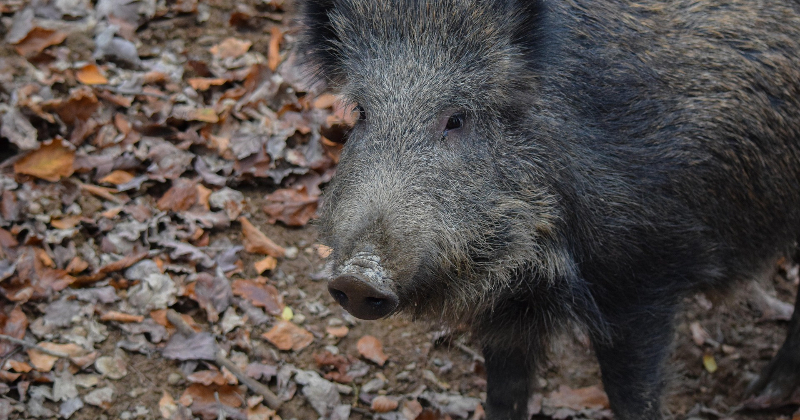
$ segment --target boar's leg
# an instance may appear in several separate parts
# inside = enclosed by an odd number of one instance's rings
[[[485,359],[487,378],[486,420],[525,420],[529,418],[527,403],[530,396],[533,370],[533,361],[527,352],[520,349],[510,350],[494,348],[490,346],[484,346],[483,352]]]
[[[755,408],[765,408],[779,405],[787,401],[800,382],[800,309],[800,292],[796,299],[793,315],[790,320],[787,336],[783,345],[758,378],[748,387],[747,394],[756,396],[746,404]]]
[[[613,411],[617,420],[657,420],[663,418],[661,410],[661,395],[664,384],[663,364],[671,348],[674,307],[670,304],[667,308],[661,303],[620,312],[620,308],[615,308],[614,327],[611,338],[601,341],[595,342],[594,347],[600,365],[603,383]]]

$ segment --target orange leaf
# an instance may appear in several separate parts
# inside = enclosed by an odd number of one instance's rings
[[[25,332],[29,323],[27,317],[17,305],[7,315],[0,311],[0,333],[10,336],[14,338],[21,339],[25,336]],[[0,341],[0,354],[6,354],[17,345],[4,341]]]
[[[291,322],[281,320],[267,332],[261,335],[280,350],[290,350],[299,351],[311,344],[314,339],[313,335],[309,332],[301,327],[297,326]]]
[[[383,366],[388,358],[383,351],[382,342],[374,336],[366,335],[357,341],[357,348],[360,354],[367,359],[381,366]]]
[[[326,332],[332,336],[338,338],[342,338],[346,336],[349,332],[349,328],[343,325],[341,326],[329,326],[326,328]]]
[[[252,44],[250,41],[244,41],[233,38],[227,38],[219,44],[213,46],[208,50],[213,54],[221,58],[235,58],[244,54],[248,51]]]
[[[59,44],[65,40],[68,34],[54,30],[35,27],[18,43],[15,49],[20,55],[27,57],[31,57],[41,52],[46,48],[50,46]]]
[[[333,107],[336,102],[337,98],[335,95],[328,93],[319,95],[313,102],[313,107],[319,109],[324,109]]]
[[[267,256],[267,257],[261,260],[254,263],[254,266],[258,273],[260,274],[266,271],[275,269],[277,266],[277,259],[271,256]]]
[[[36,150],[30,153],[14,163],[14,169],[15,173],[29,175],[49,181],[54,182],[58,181],[62,177],[69,177],[73,172],[73,165],[75,157],[75,152],[63,144],[61,140],[56,139],[47,144],[43,144]]]
[[[76,74],[77,79],[82,83],[88,85],[107,84],[108,80],[103,74],[100,68],[95,64],[87,64],[79,69]]]
[[[119,170],[115,170],[104,177],[98,182],[103,183],[108,183],[116,185],[120,185],[130,181],[135,177],[129,172]]]
[[[193,89],[200,91],[204,91],[208,89],[212,86],[219,86],[224,84],[229,80],[222,78],[191,78],[187,81]]]
[[[78,225],[83,217],[79,216],[76,216],[67,216],[60,219],[54,219],[50,221],[51,226],[57,229],[69,229],[74,227]]]
[[[103,321],[115,321],[129,323],[139,323],[144,321],[144,317],[140,315],[135,315],[114,311],[109,311],[102,314],[100,319]]]
[[[27,352],[32,366],[38,371],[43,372],[49,372],[53,367],[58,358],[58,357],[42,353],[31,347]],[[85,349],[75,344],[58,344],[47,342],[43,342],[38,344],[41,347],[51,351],[64,353],[71,357],[79,357],[87,353]]]
[[[238,219],[242,226],[242,231],[244,238],[244,244],[246,252],[265,254],[278,258],[284,257],[285,253],[285,249],[276,244],[265,235],[257,228],[249,222],[250,221],[243,216]]]
[[[272,72],[276,70],[281,61],[280,49],[280,45],[283,39],[283,34],[280,27],[274,25],[271,29],[271,36],[268,47],[268,66]]]
[[[300,190],[292,189],[280,189],[266,196],[265,201],[268,203],[264,205],[263,209],[269,217],[269,222],[274,224],[276,221],[280,221],[289,226],[299,227],[305,225],[311,219],[315,217],[318,204],[318,197],[310,195],[304,188]]]

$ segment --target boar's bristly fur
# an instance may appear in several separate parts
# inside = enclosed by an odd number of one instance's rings
[[[659,419],[665,357],[669,354],[674,314],[681,299],[692,291],[720,287],[758,275],[794,245],[800,226],[800,5],[795,1],[695,1],[405,0],[307,0],[304,5],[305,34],[302,48],[317,76],[341,94],[360,116],[343,149],[336,177],[327,188],[321,210],[320,234],[333,249],[333,296],[349,309],[373,318],[399,311],[452,325],[469,325],[484,346],[488,377],[487,419],[525,419],[532,375],[552,335],[576,325],[588,331],[600,363],[605,387],[617,419]],[[780,392],[791,392],[800,377],[800,356],[785,350],[774,363],[799,367],[765,372],[757,393],[791,376]],[[800,332],[788,336],[786,347],[800,343]]]

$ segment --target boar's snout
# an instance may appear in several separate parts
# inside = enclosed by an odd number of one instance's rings
[[[372,320],[381,318],[390,314],[397,308],[399,300],[396,294],[387,290],[381,290],[370,284],[368,280],[360,274],[350,273],[336,277],[328,285],[329,292],[340,305],[351,314],[359,319]]]

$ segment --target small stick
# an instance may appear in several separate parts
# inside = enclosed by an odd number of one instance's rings
[[[20,339],[3,334],[0,334],[0,340],[8,341],[22,346],[28,348],[33,349],[39,352],[52,356],[62,358],[69,358],[71,355],[64,353],[47,349],[34,344],[31,344]]]
[[[485,363],[485,358],[478,353],[474,350],[464,344],[459,342],[454,342],[455,346],[464,352],[472,356],[474,360],[478,361],[482,363]]]
[[[254,392],[262,396],[270,408],[277,411],[283,403],[268,387],[252,378],[248,377],[241,369],[225,356],[220,349],[215,356],[215,363],[219,366],[227,369],[242,383]],[[171,309],[167,311],[167,318],[183,335],[190,336],[196,333],[182,318],[176,311]]]

